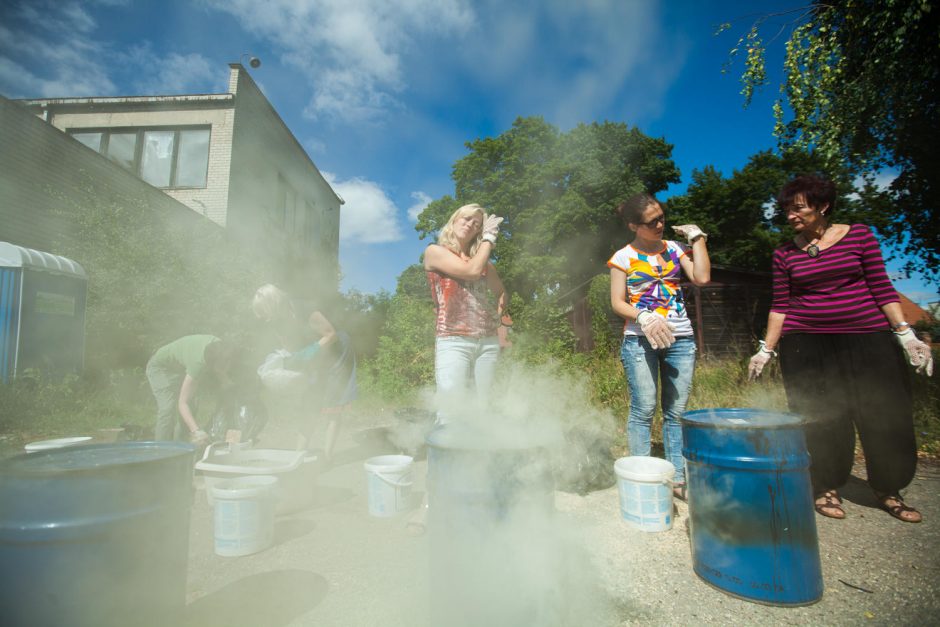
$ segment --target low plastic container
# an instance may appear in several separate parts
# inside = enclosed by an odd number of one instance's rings
[[[666,531],[672,528],[673,520],[673,501],[672,480],[675,474],[675,468],[671,462],[660,458],[641,456],[631,456],[618,459],[613,466],[618,479],[618,489],[620,500],[621,513],[624,520],[643,532],[655,532]]]
[[[413,457],[405,455],[385,455],[368,459],[363,465],[367,473],[369,515],[377,517],[392,517],[412,509],[415,505],[411,490],[413,482]]]
[[[90,443],[93,438],[90,436],[76,436],[32,442],[25,445],[24,450],[29,453],[63,448],[77,445]]]
[[[270,475],[248,476],[218,481],[212,488],[214,503],[214,546],[216,554],[222,556],[242,556],[259,552],[271,546],[274,539],[274,522],[277,499],[276,489],[278,478]]]
[[[279,481],[276,488],[277,502],[276,514],[284,514],[299,511],[311,505],[316,487],[319,460],[317,455],[306,451],[299,451],[275,449],[246,449],[230,451],[213,446],[206,449],[202,460],[196,463],[196,470],[203,475],[207,500],[210,506],[214,506],[213,488],[221,481],[249,475],[265,475],[277,477]]]

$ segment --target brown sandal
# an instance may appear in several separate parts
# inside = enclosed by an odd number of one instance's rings
[[[918,523],[922,521],[922,515],[915,508],[908,506],[898,494],[888,495],[876,495],[879,501],[879,506],[893,517],[904,522],[913,523]],[[896,503],[893,505],[889,505],[890,500]]]
[[[847,516],[842,506],[842,499],[835,490],[830,490],[816,496],[814,507],[818,514],[835,519],[843,519]]]

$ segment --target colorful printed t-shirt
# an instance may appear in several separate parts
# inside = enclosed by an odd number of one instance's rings
[[[664,241],[665,249],[660,253],[667,263],[661,266],[659,260],[659,255],[650,255],[638,251],[629,245],[617,251],[607,263],[608,267],[614,267],[621,270],[627,275],[626,292],[628,303],[637,308],[647,310],[664,317],[675,327],[674,336],[691,336],[693,332],[679,284],[682,272],[680,258],[689,254],[689,246],[673,241]],[[625,321],[624,335],[644,335],[639,325],[632,321]]]
[[[476,281],[462,281],[434,271],[427,271],[427,277],[437,312],[436,327],[436,335],[440,337],[449,336],[461,336],[478,338],[495,336],[499,325],[495,300],[487,285],[485,275]]]

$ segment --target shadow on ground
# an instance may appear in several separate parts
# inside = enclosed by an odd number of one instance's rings
[[[183,624],[187,627],[283,627],[316,607],[325,597],[329,589],[328,581],[320,575],[307,571],[293,569],[254,574],[234,582],[215,592],[197,600],[187,606]]]

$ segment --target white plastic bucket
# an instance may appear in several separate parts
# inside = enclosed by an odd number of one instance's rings
[[[215,554],[222,556],[243,556],[261,551],[273,544],[274,534],[274,517],[277,500],[276,495],[277,477],[268,475],[247,475],[218,482],[212,488],[214,500],[214,522]]]
[[[38,441],[26,444],[24,448],[26,452],[30,453],[35,452],[62,448],[90,442],[93,439],[92,436],[77,436],[46,440]]]
[[[637,528],[646,532],[657,532],[671,529],[673,521],[673,504],[672,479],[675,474],[675,467],[668,461],[660,458],[640,456],[632,456],[618,459],[613,467],[617,476],[622,518]]]
[[[413,480],[412,466],[414,458],[404,455],[385,455],[367,459],[363,466],[367,472],[369,514],[378,517],[389,517],[397,515],[413,508],[413,501],[411,491]]]
[[[317,455],[311,452],[274,449],[250,449],[230,450],[228,445],[210,445],[206,450],[201,461],[196,463],[196,470],[203,475],[207,500],[210,506],[214,506],[213,488],[219,483],[236,477],[253,475],[272,475],[279,479],[276,490],[278,498],[276,514],[287,514],[309,507],[315,494],[319,465]]]

